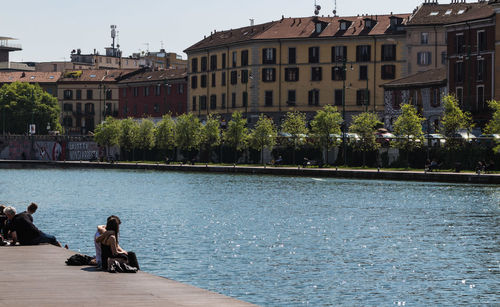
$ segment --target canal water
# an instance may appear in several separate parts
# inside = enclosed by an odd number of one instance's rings
[[[83,253],[94,255],[93,235],[98,224],[104,224],[108,215],[115,214],[122,219],[120,245],[137,253],[142,270],[263,306],[369,306],[492,305],[500,304],[500,187],[451,184],[237,175],[138,171],[84,170],[0,170],[0,203],[12,205],[22,212],[31,200],[39,203],[39,210],[34,216],[35,223],[41,230],[54,235],[64,244]]]

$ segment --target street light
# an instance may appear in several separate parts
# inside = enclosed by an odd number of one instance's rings
[[[341,60],[342,62],[341,71],[342,69],[342,79],[343,83],[342,98],[342,116],[343,120],[342,129],[342,143],[343,153],[344,165],[346,165],[346,117],[345,102],[345,98],[346,84],[345,84],[347,72],[347,59],[345,54],[343,57],[338,57],[337,60]],[[352,64],[351,66],[351,70],[353,70]]]

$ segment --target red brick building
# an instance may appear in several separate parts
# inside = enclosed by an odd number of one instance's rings
[[[177,116],[186,112],[187,100],[187,71],[184,69],[170,69],[159,71],[145,71],[131,76],[122,80],[118,83],[119,91],[119,118],[125,118],[129,117],[136,118],[141,118],[150,117],[159,119],[164,115],[169,113],[173,116]]]

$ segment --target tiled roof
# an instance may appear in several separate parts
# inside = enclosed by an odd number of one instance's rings
[[[310,38],[317,37],[321,38],[336,37],[369,36],[373,35],[394,34],[402,33],[403,29],[399,27],[390,27],[390,22],[391,18],[400,18],[403,26],[409,18],[410,14],[398,14],[396,15],[369,15],[350,17],[312,17],[284,18],[280,20],[258,25],[214,33],[188,48],[185,52],[246,41],[274,39]],[[368,18],[372,20],[376,23],[372,28],[365,29],[365,23]],[[348,26],[347,30],[340,30],[340,20],[348,21]],[[323,30],[319,34],[315,32],[315,27],[318,22],[323,24]]]
[[[179,79],[185,78],[187,75],[187,69],[167,69],[169,70],[151,71],[145,71],[141,73],[134,74],[129,77],[126,77],[119,82],[121,83],[131,83],[148,82],[168,80]]]
[[[18,81],[20,82],[39,83],[56,83],[61,76],[61,72],[0,72],[0,83],[10,83]]]
[[[447,76],[447,71],[446,66],[442,68],[434,69],[422,72],[417,73],[388,83],[383,84],[382,87],[387,88],[393,88],[412,87],[425,86],[439,84],[446,84]]]
[[[67,70],[63,73],[61,77],[60,82],[113,82],[117,80],[117,78],[121,77],[136,70],[129,69],[127,70]]]
[[[441,25],[486,18],[492,16],[494,13],[494,9],[485,2],[477,2],[475,3],[454,3],[448,4],[426,3],[422,4],[412,15],[406,26],[427,25]]]

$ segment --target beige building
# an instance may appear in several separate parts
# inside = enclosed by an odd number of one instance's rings
[[[119,95],[117,82],[130,73],[134,72],[134,70],[102,70],[84,70],[66,71],[59,80],[58,85],[58,98],[62,112],[61,116],[63,128],[67,134],[87,134],[94,131],[95,127],[104,120],[106,116],[118,116],[119,104]]]
[[[493,8],[496,14],[495,19],[495,57],[495,84],[494,99],[500,102],[500,0],[490,0],[489,3]]]

